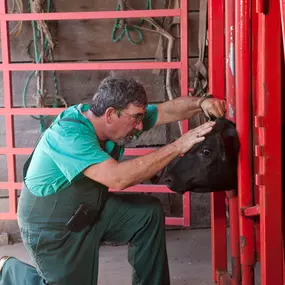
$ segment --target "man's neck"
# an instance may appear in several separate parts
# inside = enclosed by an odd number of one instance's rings
[[[96,117],[90,110],[86,110],[88,111],[82,113],[92,124],[96,132],[96,134],[99,140],[101,146],[104,145],[105,145],[105,140],[106,142],[107,138],[104,132],[104,123],[102,118],[98,117]]]

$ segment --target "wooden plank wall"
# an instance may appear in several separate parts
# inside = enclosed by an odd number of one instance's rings
[[[113,44],[111,37],[114,20],[102,20],[58,21],[52,28],[52,32],[56,45],[54,56],[55,61],[61,62],[72,61],[132,61],[136,60],[145,61],[154,60],[158,42],[159,36],[154,33],[143,31],[143,41],[139,46],[129,42],[125,36],[118,42]],[[65,98],[70,105],[81,102],[90,102],[96,87],[105,76],[109,75],[111,71],[66,71],[56,73],[59,85],[59,94]],[[115,73],[134,77],[145,86],[150,102],[161,102],[167,100],[164,85],[164,76],[162,72],[159,76],[151,70],[119,71]],[[199,0],[189,0],[189,58],[190,70],[189,74],[190,86],[193,86],[194,70],[194,65],[197,60],[198,52]],[[39,122],[28,116],[15,116],[15,132],[16,146],[27,147],[33,147],[40,135],[39,128]],[[116,1],[74,0],[55,0],[55,7],[57,12],[96,11],[116,10]],[[26,49],[33,37],[30,22],[24,22],[22,33],[17,37],[10,39],[11,58],[12,62],[31,62],[31,58],[26,54]],[[162,145],[180,134],[175,123],[172,128],[161,127],[145,134],[140,140],[133,142],[131,146],[142,145]],[[23,89],[30,72],[12,72],[13,105],[17,107],[23,106]],[[35,105],[34,95],[36,88],[36,80],[33,76],[27,91],[27,106]],[[45,71],[45,87],[49,94],[54,94],[53,74]],[[0,156],[0,180],[4,182],[7,178],[6,161],[5,156]],[[27,156],[17,156],[17,180],[22,180],[21,169]],[[4,119],[0,115],[0,147],[5,145],[5,130]],[[128,2],[134,9],[143,9],[146,1],[138,0],[129,0]],[[152,0],[153,9],[165,8],[165,0]],[[2,75],[0,72],[0,107],[3,107],[3,88]],[[132,23],[138,23],[139,19],[128,21]],[[25,3],[25,12],[29,9]],[[0,52],[0,61],[2,56]]]

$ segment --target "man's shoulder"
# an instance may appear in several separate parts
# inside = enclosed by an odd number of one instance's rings
[[[73,131],[82,132],[80,131],[95,133],[94,127],[93,126],[89,120],[84,117],[82,113],[86,110],[88,110],[89,106],[88,104],[78,104],[69,107],[60,114],[58,116],[53,122],[53,123],[50,128],[54,128],[59,131],[62,130],[64,131],[65,129],[72,132]]]
[[[59,114],[55,120],[56,121],[57,121],[64,118],[74,118],[78,117],[79,113],[80,115],[79,109],[80,111],[80,106],[83,104],[78,104],[70,106],[69,107],[64,110],[64,111]]]

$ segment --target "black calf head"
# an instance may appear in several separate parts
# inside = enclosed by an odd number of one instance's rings
[[[217,119],[214,127],[211,133],[207,135],[204,141],[196,145],[187,153],[181,158],[177,159],[168,165],[160,183],[164,183],[173,191],[182,193],[186,191],[197,192],[212,192],[236,189],[237,185],[237,166],[239,147],[239,142],[235,124],[226,119]]]

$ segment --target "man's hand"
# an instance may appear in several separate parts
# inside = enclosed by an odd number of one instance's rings
[[[201,104],[201,108],[206,116],[209,118],[212,116],[213,116],[217,118],[222,117],[225,115],[226,111],[226,102],[223,100],[218,99],[214,98],[206,98]]]
[[[209,133],[212,129],[215,124],[215,122],[211,121],[212,122],[208,122],[201,125],[196,128],[189,131],[183,135],[172,144],[175,144],[178,149],[180,154],[183,154],[187,152],[196,144],[203,141],[205,139],[205,135]]]

